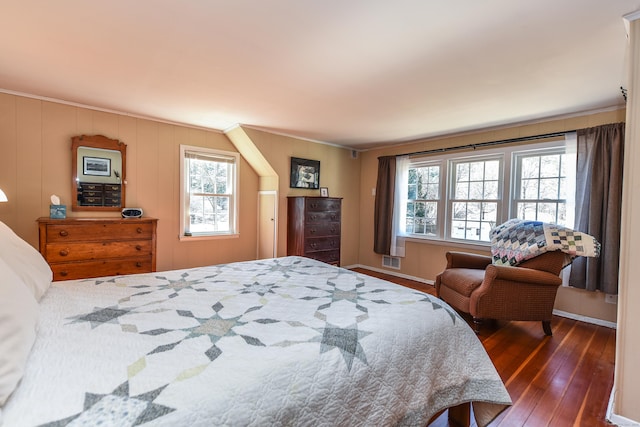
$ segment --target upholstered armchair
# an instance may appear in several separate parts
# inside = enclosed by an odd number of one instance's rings
[[[541,321],[545,335],[552,335],[551,326],[552,312],[558,287],[562,281],[558,274],[566,263],[567,254],[560,251],[549,251],[525,261],[515,267],[507,266],[493,265],[491,256],[487,256],[460,252],[446,252],[447,268],[435,278],[436,295],[458,310],[470,314],[473,318],[475,332],[479,332],[482,320],[487,319]]]

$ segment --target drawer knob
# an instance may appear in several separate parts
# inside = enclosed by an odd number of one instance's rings
[[[67,256],[69,253],[70,252],[66,249],[62,249],[64,250],[60,250],[59,253],[62,256]]]
[[[311,234],[315,234],[316,233],[316,229],[313,229],[313,228],[309,230]]]
[[[314,250],[317,246],[317,244],[316,243],[311,243],[310,247],[311,246]]]
[[[140,262],[136,262],[136,267],[140,267],[138,268],[142,267],[142,263]]]
[[[68,274],[68,272],[66,271],[61,271],[60,274],[62,277],[66,277]]]
[[[135,248],[137,251],[141,251],[142,250],[142,246],[140,245],[136,245]]]
[[[59,233],[60,236],[64,237],[68,236],[68,231],[64,230],[61,230]]]
[[[137,233],[140,233],[138,234],[142,233],[142,229],[143,228],[139,227],[136,229]]]

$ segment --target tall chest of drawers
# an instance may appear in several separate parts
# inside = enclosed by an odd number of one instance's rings
[[[328,263],[338,265],[340,264],[341,225],[341,198],[317,197],[288,197],[288,219],[287,254],[308,257]]]
[[[122,219],[118,218],[77,218],[59,219],[39,218],[39,246],[40,252],[49,264],[54,274],[54,281],[149,272],[156,271],[156,240],[157,218]]]

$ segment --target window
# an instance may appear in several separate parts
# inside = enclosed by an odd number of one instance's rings
[[[438,207],[440,199],[441,189],[441,167],[440,163],[427,163],[422,165],[415,165],[409,168],[408,175],[408,194],[406,218],[406,233],[429,236],[438,236]]]
[[[181,236],[209,236],[232,235],[237,234],[237,190],[239,154],[204,148],[181,145],[181,219]]]
[[[451,221],[450,234],[452,238],[457,239],[490,241],[489,232],[496,224],[498,211],[501,207],[501,179],[502,158],[488,158],[490,159],[466,160],[461,161],[455,160],[451,161],[452,166],[451,210]]]
[[[556,223],[562,225],[567,225],[567,187],[568,155],[562,150],[554,150],[547,153],[541,154],[531,153],[515,155],[515,186],[514,208],[517,218]]]
[[[572,193],[575,183],[575,156],[568,154],[564,139],[551,142],[484,150],[482,155],[462,156],[458,153],[409,159],[407,169],[406,193],[400,195],[399,202],[406,207],[406,215],[400,215],[401,234],[406,237],[482,243],[490,242],[490,230],[507,219],[516,217],[573,226],[572,201],[568,196]]]

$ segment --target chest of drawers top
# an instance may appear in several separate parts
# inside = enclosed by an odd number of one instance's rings
[[[46,224],[46,243],[81,241],[137,240],[138,239],[151,239],[155,225],[156,219],[139,218],[125,219],[110,219],[92,218],[70,219],[56,219],[42,218],[38,220],[40,224]]]

